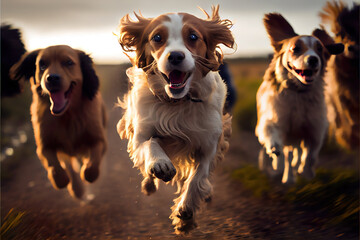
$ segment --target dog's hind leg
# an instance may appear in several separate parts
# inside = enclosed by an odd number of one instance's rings
[[[62,167],[57,157],[57,155],[56,151],[38,147],[37,150],[37,154],[45,169],[47,170],[48,174],[48,178],[52,184],[55,189],[60,189],[66,187],[70,181],[68,176],[64,169]]]
[[[180,197],[175,200],[175,204],[172,208],[172,214],[169,218],[173,219],[173,224],[175,227],[175,231],[177,234],[182,233],[187,233],[191,230],[197,226],[195,221],[195,217],[196,211],[200,209],[200,205],[202,201],[204,201],[212,196],[212,186],[208,178],[209,178],[210,167],[211,163],[214,159],[216,149],[215,150],[209,151],[212,153],[208,154],[201,153],[200,151],[195,154],[195,164],[194,168],[190,170],[189,176],[184,183]]]
[[[263,147],[264,148],[260,149],[258,159],[259,169],[272,178],[282,178],[284,167],[284,156],[285,155],[281,154],[277,157],[274,153],[271,158],[266,152],[266,149]],[[276,168],[273,167],[273,164],[275,164]]]
[[[265,149],[267,154],[271,157],[274,155],[277,156],[281,155],[282,151],[283,144],[281,138],[281,133],[276,125],[271,121],[267,119],[260,119],[258,124],[256,128],[256,134],[258,137],[259,142],[263,145]],[[276,162],[273,164],[275,171],[277,167],[277,166]]]
[[[85,190],[82,182],[80,178],[79,173],[74,170],[74,165],[77,164],[77,160],[78,161],[76,157],[71,157],[63,153],[59,153],[58,156],[68,175],[70,179],[70,184],[68,184],[67,188],[69,193],[73,198],[82,199]]]
[[[316,162],[321,146],[321,144],[315,144],[314,141],[311,145],[310,143],[305,141],[306,142],[302,142],[301,147],[302,145],[302,151],[301,162],[298,169],[298,173],[302,176],[309,180],[313,178],[315,175],[315,166]]]
[[[293,159],[293,149],[291,146],[287,146],[283,148],[284,162],[284,168],[283,172],[282,183],[287,184],[291,184],[295,182],[292,166],[291,164]]]

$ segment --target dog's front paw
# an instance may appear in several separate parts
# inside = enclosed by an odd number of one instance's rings
[[[91,183],[95,181],[98,178],[99,174],[99,167],[96,165],[89,163],[87,163],[82,166],[80,175],[82,180],[85,180]]]
[[[282,153],[281,152],[280,148],[278,144],[275,144],[275,145],[271,147],[271,151],[273,155],[274,153],[277,157],[278,156]]]
[[[272,142],[265,147],[266,149],[266,153],[270,156],[268,157],[272,157],[274,154],[277,158],[281,154],[282,150],[281,150],[282,148],[280,144],[276,142]]]
[[[48,178],[52,184],[55,189],[60,189],[66,187],[70,181],[70,180],[65,170],[61,168],[48,167],[47,171],[48,173]]]
[[[176,173],[176,170],[170,160],[162,159],[155,161],[149,168],[150,173],[156,177],[164,181],[165,182],[172,180]]]

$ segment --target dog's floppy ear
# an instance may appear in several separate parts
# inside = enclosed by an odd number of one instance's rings
[[[334,41],[328,34],[324,29],[315,29],[312,34],[314,36],[320,40],[325,47],[328,53],[327,55],[326,53],[326,58],[328,58],[331,56],[329,55],[334,55],[341,54],[344,50],[344,45],[341,43],[335,43]]]
[[[25,80],[29,80],[32,76],[34,80],[34,85],[36,82],[35,78],[36,66],[36,59],[40,51],[41,50],[36,50],[31,52],[30,52],[23,55],[19,61],[10,68],[10,72],[9,74],[11,79],[14,80],[18,81],[22,79],[23,78],[25,78]]]
[[[263,22],[271,42],[271,44],[276,52],[280,51],[282,47],[282,42],[283,40],[297,36],[297,35],[290,24],[288,22],[281,14],[275,13],[270,13],[265,15]]]
[[[86,53],[82,51],[78,51],[83,79],[83,83],[82,90],[83,94],[91,100],[93,99],[99,88],[99,80],[93,67],[93,62],[90,56],[86,54]]]
[[[151,19],[145,18],[142,16],[134,13],[138,21],[134,21],[130,18],[129,14],[125,15],[121,20],[118,28],[120,33],[118,41],[125,52],[136,52],[136,58],[131,60],[133,64],[140,68],[143,68],[149,65],[153,60],[150,54],[146,54],[145,51],[146,51],[145,46],[147,40],[147,36],[143,36],[145,29],[151,21]]]
[[[221,20],[219,14],[219,5],[215,6],[212,6],[212,14],[210,17],[204,10],[200,8],[206,15],[207,19],[203,21],[207,31],[206,43],[207,45],[207,52],[206,57],[209,61],[209,63],[213,62],[211,70],[217,70],[220,65],[223,59],[223,55],[220,49],[219,50],[219,45],[222,44],[229,48],[234,48],[235,41],[230,29],[233,25],[231,21],[227,19]]]

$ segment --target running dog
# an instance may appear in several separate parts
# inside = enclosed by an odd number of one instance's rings
[[[308,178],[313,178],[315,164],[327,130],[326,106],[324,92],[324,74],[327,62],[331,54],[337,54],[343,51],[343,44],[323,44],[330,38],[324,30],[317,29],[310,35],[299,35],[295,33],[292,27],[282,15],[275,13],[265,14],[264,23],[274,51],[274,55],[256,95],[258,120],[255,133],[263,147],[259,155],[260,168],[274,175],[282,175],[282,183],[290,183],[294,181],[293,166],[301,176]]]
[[[64,45],[58,46],[52,46],[25,54],[18,63],[11,68],[11,75],[14,80],[24,78],[30,81],[32,93],[31,117],[37,148],[37,154],[48,174],[49,179],[55,189],[67,187],[69,192],[73,197],[82,198],[84,190],[81,179],[92,183],[99,177],[99,166],[106,149],[105,127],[106,117],[105,109],[99,89],[99,81],[92,64],[92,59],[83,52]],[[80,179],[73,167],[77,161],[77,158],[81,158],[83,163],[81,168]]]
[[[325,90],[328,109],[328,117],[330,125],[330,136],[334,135],[339,144],[349,149],[355,149],[359,150],[360,138],[360,113],[359,104],[360,100],[359,89],[360,78],[359,71],[359,36],[360,20],[359,16],[360,10],[360,4],[355,4],[351,7],[347,7],[342,1],[338,2],[328,2],[320,14],[323,24],[330,24],[331,30],[335,36],[333,41],[344,44],[345,48],[344,52],[340,55],[332,56],[329,61],[327,72],[325,78],[326,85]]]
[[[177,184],[180,195],[175,201],[171,216],[176,233],[185,233],[196,227],[195,218],[196,211],[200,208],[201,202],[212,197],[212,186],[209,180],[209,176],[217,161],[223,158],[224,153],[228,146],[227,138],[230,134],[231,128],[231,119],[229,115],[223,116],[223,112],[227,89],[217,70],[222,62],[222,53],[217,50],[219,45],[223,43],[226,47],[233,48],[234,40],[230,30],[232,23],[228,20],[220,20],[217,7],[213,7],[211,17],[205,12],[208,18],[204,20],[186,13],[174,13],[164,14],[152,19],[146,18],[136,14],[137,21],[130,20],[129,14],[123,17],[119,26],[120,30],[119,41],[125,52],[135,51],[136,55],[132,60],[134,66],[126,71],[133,86],[121,104],[126,111],[117,126],[118,133],[122,139],[128,139],[128,151],[135,167],[139,168],[144,178],[142,185],[142,191],[148,195],[156,191],[160,180]]]

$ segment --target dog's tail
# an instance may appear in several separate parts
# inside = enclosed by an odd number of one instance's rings
[[[333,33],[337,33],[340,32],[340,26],[338,22],[338,20],[339,16],[344,9],[345,7],[344,3],[342,1],[338,2],[334,2],[336,1],[332,2],[327,2],[325,6],[323,7],[322,12],[319,13],[319,15],[321,19],[323,24],[330,24],[331,26],[331,30]]]
[[[229,147],[229,142],[231,137],[232,131],[232,117],[230,114],[226,113],[222,118],[223,126],[222,134],[221,135],[218,143],[216,156],[212,166],[211,165],[211,169],[214,169],[218,162],[222,161],[225,157],[225,153],[228,151]]]

